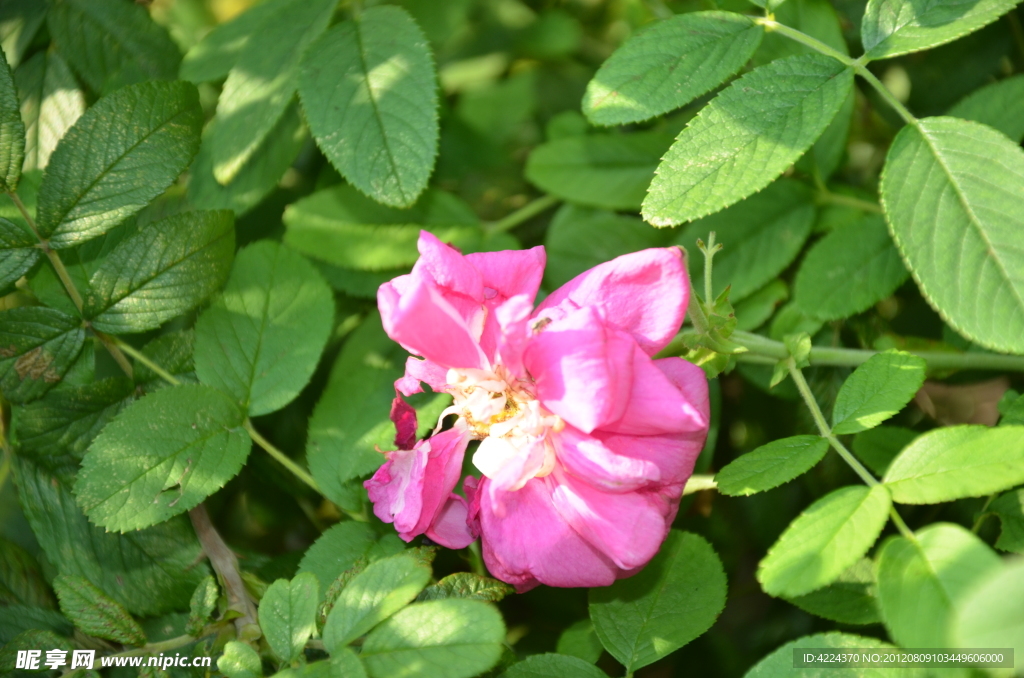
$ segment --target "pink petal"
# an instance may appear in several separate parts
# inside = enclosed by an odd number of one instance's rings
[[[407,403],[400,397],[396,396],[393,400],[390,417],[396,428],[395,445],[399,450],[411,450],[416,442],[417,428],[417,415],[415,409]]]
[[[435,393],[443,392],[447,381],[447,370],[439,365],[430,361],[411,356],[407,358],[405,375],[394,383],[396,390],[404,395],[409,396],[423,392],[422,383],[428,384]]]
[[[607,329],[594,308],[582,308],[548,324],[530,341],[524,353],[524,366],[536,381],[537,396],[545,407],[582,431],[588,432],[619,419],[625,411],[632,383],[631,375],[633,342],[626,334]]]
[[[612,492],[634,491],[645,486],[662,483],[662,470],[658,463],[648,459],[643,459],[624,455],[612,450],[599,438],[600,432],[586,434],[571,426],[567,426],[564,430],[556,435],[558,460],[568,473],[585,480],[596,487]]]
[[[572,529],[556,510],[552,501],[553,481],[549,477],[532,479],[521,489],[515,492],[491,491],[488,479],[483,480],[473,500],[478,500],[484,561],[492,575],[515,586],[521,593],[541,583],[551,586],[570,587],[607,586],[615,580],[619,572],[613,563]]]
[[[632,435],[651,435],[706,430],[708,425],[708,401],[706,376],[702,370],[680,358],[670,358],[654,361],[640,350],[633,352],[632,381],[628,404],[621,418],[617,421],[602,427],[604,431]],[[681,380],[677,384],[673,379]]]
[[[505,251],[472,253],[465,256],[466,261],[472,264],[483,276],[484,298],[493,305],[497,305],[515,296],[525,295],[532,304],[541,283],[546,262],[546,255],[543,247],[539,246],[528,250],[511,250]]]
[[[600,431],[592,433],[609,451],[618,456],[656,465],[659,470],[657,482],[658,486],[685,483],[692,473],[695,462],[703,447],[706,436],[706,429],[697,432],[670,434],[659,436],[637,436],[609,434]],[[589,480],[590,476],[579,474]]]
[[[465,548],[474,541],[478,535],[474,534],[468,524],[468,506],[465,499],[455,494],[451,494],[432,524],[426,531],[426,536],[437,543],[448,548],[455,549]]]
[[[567,283],[547,297],[537,310],[534,317],[542,317],[544,310],[561,306],[566,309],[592,306],[602,308],[604,316],[611,325],[630,334],[647,354],[653,355],[665,347],[678,331],[683,320],[689,296],[688,281],[681,252],[678,248],[647,249],[621,256],[587,271]]]
[[[465,296],[482,303],[484,299],[484,277],[471,261],[452,246],[443,242],[430,232],[420,231],[418,246],[420,256],[413,268],[413,275],[426,275],[433,279],[438,285],[448,291]]]

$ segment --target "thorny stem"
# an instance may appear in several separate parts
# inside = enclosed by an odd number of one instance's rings
[[[492,222],[487,225],[487,231],[491,233],[497,233],[506,231],[515,227],[559,203],[560,199],[552,195],[544,195],[530,202],[499,220]]]
[[[820,433],[840,456],[857,474],[869,487],[874,488],[880,485],[879,481],[862,465],[832,432],[825,419],[823,414],[800,369],[796,365],[795,360],[791,356],[786,359],[785,364],[788,371],[810,412]],[[894,508],[890,507],[890,516],[900,533],[908,539],[915,541],[915,537]]]
[[[188,512],[198,538],[214,569],[223,583],[228,600],[228,608],[240,613],[234,622],[239,639],[251,638],[253,629],[257,632],[256,637],[259,637],[259,627],[256,620],[256,609],[246,589],[240,573],[236,556],[225,543],[211,522],[204,504],[200,504]]]

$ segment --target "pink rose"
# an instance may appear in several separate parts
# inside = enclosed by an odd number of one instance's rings
[[[387,454],[387,461],[365,485],[377,516],[393,524],[407,542],[420,533],[449,548],[463,548],[480,535],[485,562],[492,574],[524,591],[542,582],[555,587],[602,586],[635,572],[654,556],[670,528],[683,489],[707,435],[709,416],[707,384],[702,370],[679,358],[651,359],[679,331],[690,295],[681,252],[676,248],[646,250],[620,257],[579,275],[533,309],[545,262],[544,248],[463,255],[425,231],[418,242],[421,256],[412,272],[381,286],[377,299],[387,334],[413,354],[396,388],[406,396],[422,391],[422,383],[453,396],[453,405],[441,416],[458,415],[454,427]],[[480,441],[471,461],[483,476],[465,478],[465,499],[455,493],[469,441]],[[403,440],[411,442],[408,408],[399,400],[393,410]]]

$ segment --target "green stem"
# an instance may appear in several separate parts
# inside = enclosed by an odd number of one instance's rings
[[[712,230],[708,236],[708,242],[706,248],[702,248],[705,254],[704,279],[705,302],[710,306],[714,302],[713,291],[713,281],[712,277],[713,267],[713,258],[715,254],[722,246],[716,244],[716,233]]]
[[[880,485],[879,481],[861,464],[833,433],[826,421],[823,414],[800,369],[796,365],[795,361],[791,356],[786,359],[787,369],[811,414],[820,433],[840,456],[868,486],[873,488]],[[915,539],[913,534],[894,508],[890,507],[890,516],[897,528],[903,536],[911,540]]]
[[[878,78],[867,69],[866,65],[858,61],[855,67],[856,72],[872,86],[878,93],[900,116],[907,123],[913,125],[917,125],[918,121],[901,102],[899,102]]]
[[[157,654],[182,647],[196,641],[197,639],[210,634],[205,631],[197,637],[186,635],[180,636],[154,643],[150,643],[142,647],[110,655],[108,657],[128,657],[144,655]]]
[[[499,220],[488,224],[486,230],[491,233],[497,233],[509,230],[528,220],[559,203],[560,199],[551,195],[544,195],[530,202]]]
[[[303,482],[319,494],[323,494],[312,476],[281,451],[263,437],[254,427],[250,419],[246,418],[243,424],[243,426],[251,438],[275,459],[284,466]]]
[[[825,189],[819,191],[816,197],[816,201],[820,204],[829,204],[849,207],[872,213],[882,214],[883,211],[880,205],[876,202],[869,201],[842,194],[834,193]]]
[[[985,520],[990,514],[986,512],[991,503],[998,495],[998,493],[994,493],[987,498],[979,513],[979,515],[972,527],[972,532],[977,534]]]
[[[173,385],[181,385],[180,380],[173,376],[143,353],[126,342],[116,337],[109,337],[116,345],[121,350],[129,355],[135,360],[141,363],[164,380]],[[101,333],[96,334],[106,336]]]

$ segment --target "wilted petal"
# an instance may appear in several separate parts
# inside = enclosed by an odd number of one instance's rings
[[[395,445],[399,450],[411,450],[416,442],[417,426],[417,415],[415,409],[397,395],[393,400],[390,417],[396,428]]]

